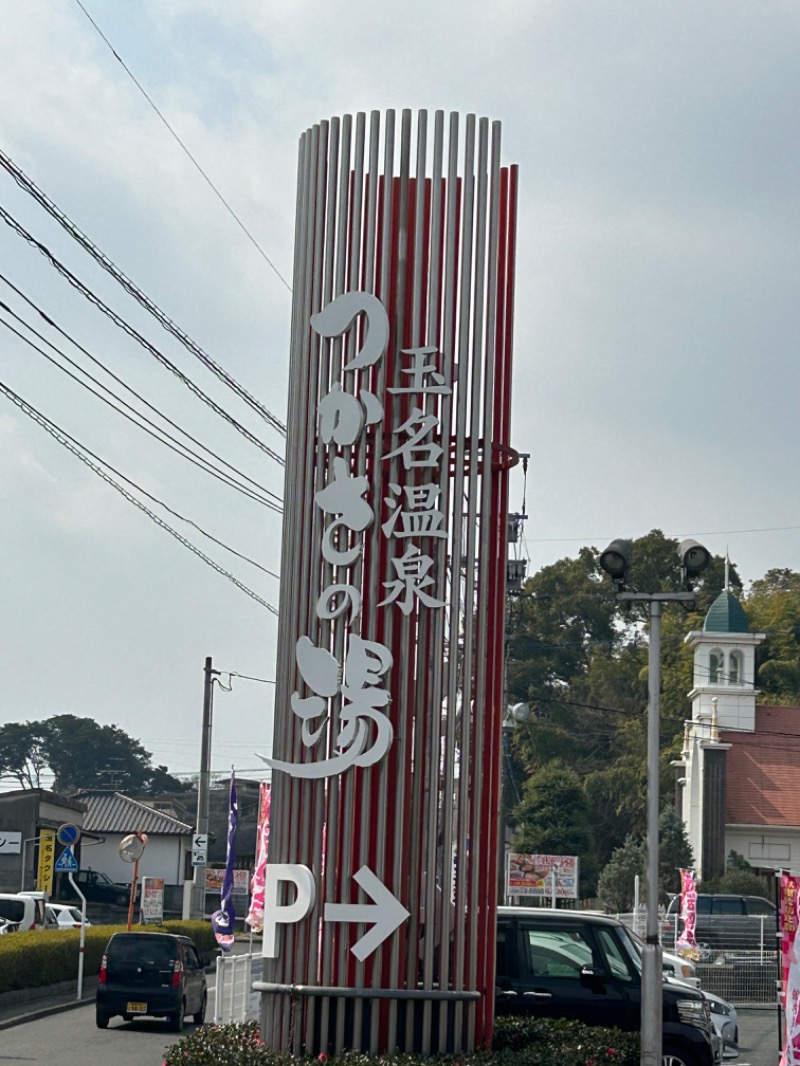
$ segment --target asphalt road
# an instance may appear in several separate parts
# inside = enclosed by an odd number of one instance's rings
[[[0,1035],[0,1064],[42,1064],[48,1066],[75,1066],[79,1063],[111,1063],[115,1066],[160,1066],[165,1049],[180,1038],[167,1030],[165,1022],[153,1019],[141,1019],[127,1023],[118,1017],[111,1020],[107,1030],[96,1029],[94,1003],[5,1029]],[[184,1034],[194,1030],[193,1023],[186,1023]],[[213,1000],[209,1006],[209,1014],[213,1009]],[[213,993],[209,988],[209,1000]]]
[[[777,1013],[775,1009],[738,1009],[739,1031],[739,1043],[740,1053],[737,1059],[729,1061],[735,1066],[778,1066],[780,1055],[778,1043],[778,1030]]]

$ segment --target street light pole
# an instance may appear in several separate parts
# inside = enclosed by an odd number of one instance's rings
[[[689,610],[695,606],[695,596],[691,589],[691,582],[710,563],[710,554],[703,546],[692,540],[683,540],[678,548],[682,579],[688,591],[651,593],[626,592],[625,585],[632,552],[631,541],[619,539],[612,542],[599,557],[599,565],[616,583],[618,590],[616,598],[619,603],[639,603],[647,605],[649,620],[647,758],[647,816],[646,821],[647,851],[646,916],[645,942],[642,953],[642,980],[640,1066],[660,1066],[662,1048],[663,995],[662,951],[659,940],[658,909],[660,774],[659,770],[660,740],[660,640],[662,604],[679,603]]]
[[[679,603],[688,609],[694,608],[695,596],[693,592],[665,593],[645,593],[619,592],[616,598],[619,603],[644,603],[648,606],[649,626],[647,752],[647,808],[646,831],[647,845],[646,920],[644,944],[642,951],[642,992],[640,1066],[660,1066],[662,1045],[663,1001],[662,991],[663,979],[662,951],[659,939],[658,908],[659,858],[660,758],[660,673],[661,617],[663,603]]]

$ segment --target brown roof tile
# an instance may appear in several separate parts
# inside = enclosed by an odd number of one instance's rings
[[[726,823],[783,826],[800,826],[800,708],[756,706],[756,732],[748,733],[722,729],[719,739],[732,745],[728,753],[726,797]]]

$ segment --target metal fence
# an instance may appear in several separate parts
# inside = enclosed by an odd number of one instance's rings
[[[252,991],[252,982],[262,978],[262,956],[249,953],[240,955],[221,956],[216,959],[216,990],[213,1023],[217,1024],[240,1023],[259,1019],[260,993]]]
[[[774,1007],[778,1001],[780,985],[780,957],[774,917],[766,916],[749,916],[737,926],[736,921],[718,924],[711,936],[698,935],[698,948],[691,957],[703,990],[716,994],[737,1007]],[[679,935],[678,915],[662,918],[660,929],[662,947],[665,952],[679,954],[676,944]],[[617,914],[618,918],[641,935],[644,927],[644,917],[640,914]]]

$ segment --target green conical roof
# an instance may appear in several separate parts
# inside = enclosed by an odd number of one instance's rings
[[[728,633],[749,633],[749,624],[747,616],[742,606],[733,594],[728,590],[723,590],[711,606],[706,616],[703,628],[705,632]]]

